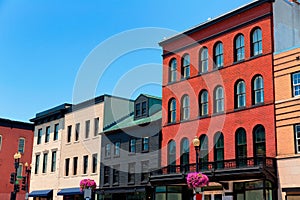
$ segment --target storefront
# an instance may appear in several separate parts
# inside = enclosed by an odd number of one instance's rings
[[[60,190],[57,194],[58,195],[63,196],[63,200],[84,200],[84,197],[82,192],[81,192],[79,187],[77,188],[65,188]]]
[[[28,196],[31,197],[33,197],[34,200],[53,200],[53,190],[37,190],[30,192]]]

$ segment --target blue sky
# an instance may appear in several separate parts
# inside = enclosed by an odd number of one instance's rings
[[[34,117],[36,113],[66,102],[72,103],[75,83],[81,68],[93,50],[100,44],[119,34],[129,30],[148,27],[157,27],[181,32],[206,20],[210,17],[213,18],[252,1],[249,0],[188,0],[184,1],[158,0],[111,0],[107,1],[101,0],[91,0],[87,1],[79,0],[34,0],[22,1],[0,0],[0,69],[0,88],[2,92],[0,100],[0,117],[15,120],[27,121]],[[99,80],[96,88],[93,92],[93,97],[105,93],[134,99],[139,93],[149,93],[154,95],[161,96],[161,90],[156,79],[153,84],[146,84],[139,87],[132,87],[125,93],[115,91],[116,82],[122,83],[122,90],[127,90],[126,85],[119,81],[127,72],[136,67],[153,63],[158,66],[162,63],[160,47],[153,49],[144,49],[137,51],[133,51],[121,56],[117,59],[113,60],[106,72]],[[140,78],[149,77],[149,73],[143,73]],[[128,44],[136,42],[133,40],[123,41]],[[157,73],[157,77],[161,80],[161,74]],[[116,44],[113,48],[119,48]]]

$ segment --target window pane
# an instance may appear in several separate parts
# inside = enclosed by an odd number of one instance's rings
[[[53,141],[58,140],[59,124],[55,124],[54,129],[54,135],[53,140],[55,140]]]
[[[23,138],[19,138],[18,152],[23,153],[24,153],[25,141],[25,139]]]
[[[47,127],[46,128],[45,141],[45,143],[49,142],[50,134],[50,126],[49,126]]]
[[[87,120],[85,124],[86,126],[85,134],[85,138],[89,138],[90,126],[90,120]]]
[[[43,168],[42,173],[46,173],[47,169],[47,165],[48,155],[49,154],[45,153],[43,159]]]
[[[176,77],[177,63],[176,59],[172,59],[171,63],[170,64],[169,71],[170,69],[169,74],[169,82],[173,82],[176,81]]]
[[[53,151],[52,154],[51,170],[51,172],[57,171],[56,170],[56,151]]]

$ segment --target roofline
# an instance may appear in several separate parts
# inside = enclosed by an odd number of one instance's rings
[[[0,126],[13,128],[17,128],[22,129],[29,130],[33,131],[34,129],[34,124],[28,122],[16,121],[8,119],[2,118],[0,118]]]
[[[111,130],[104,131],[99,134],[108,134],[122,130],[127,129],[136,128],[134,127],[139,127],[139,126],[144,124],[151,123],[159,121],[163,120],[162,119],[162,117],[159,118],[159,119],[149,122],[139,123],[141,124],[136,124],[132,126],[122,127],[124,128],[119,128]]]
[[[169,43],[173,41],[184,37],[200,30],[208,27],[233,16],[246,11],[247,10],[251,9],[260,5],[267,2],[273,2],[276,0],[256,0],[254,1],[249,3],[230,11],[219,16],[215,18],[208,21],[204,22],[189,29],[170,37],[160,42],[159,41],[159,45],[163,47],[164,45]]]
[[[125,100],[130,102],[134,102],[134,100],[125,98],[124,97],[120,97],[107,94],[103,94],[103,95],[98,96],[92,99],[87,100],[77,104],[73,104],[73,106],[68,109],[67,112],[68,113],[69,113],[82,109],[86,108],[90,106],[104,102],[106,97],[111,98],[120,99]]]

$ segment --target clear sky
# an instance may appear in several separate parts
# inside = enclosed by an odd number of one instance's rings
[[[183,1],[171,0],[45,0],[32,0],[22,1],[0,0],[0,89],[2,93],[0,100],[0,117],[15,120],[27,121],[34,117],[36,113],[64,103],[72,103],[74,98],[74,86],[80,70],[84,66],[84,62],[95,48],[119,34],[125,31],[154,27],[173,30],[177,32],[183,31],[196,25],[250,2],[250,0],[187,0]],[[138,69],[146,69],[150,62],[160,66],[162,61],[160,47],[151,49],[144,48],[137,51],[131,51],[114,59],[104,75],[100,77],[96,88],[93,92],[94,97],[105,93],[134,99],[140,93],[149,93],[154,95],[161,96],[161,89],[158,83],[161,79],[161,72],[155,72],[156,78],[152,84],[143,84],[139,87],[130,86],[119,80],[131,70],[138,66]],[[109,49],[107,53],[118,52],[118,48],[123,48],[124,44]],[[145,70],[140,75],[142,79],[153,78]],[[134,44],[136,40],[124,40],[127,45]],[[122,85],[122,89],[116,90],[116,82]],[[127,90],[126,94],[119,90]],[[152,45],[157,45],[159,39]],[[163,37],[170,37],[166,33]],[[88,75],[85,80],[90,80]]]

